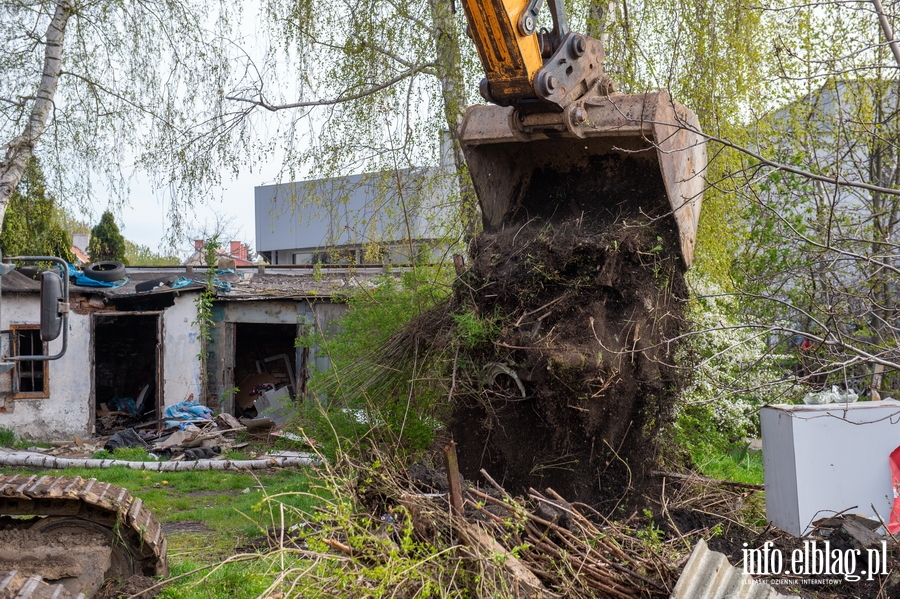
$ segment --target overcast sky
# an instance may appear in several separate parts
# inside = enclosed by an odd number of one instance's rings
[[[245,173],[237,181],[228,181],[217,193],[218,199],[196,206],[192,223],[187,223],[188,233],[214,227],[218,216],[234,220],[230,229],[238,240],[248,244],[255,250],[254,187],[274,182],[276,172],[273,168],[267,179],[264,173]],[[166,238],[170,221],[167,214],[168,207],[164,200],[150,192],[150,186],[136,182],[131,185],[131,198],[129,204],[123,208],[117,218],[122,233],[129,241],[147,246],[156,251],[167,251]],[[193,248],[186,236],[175,250],[181,256]],[[92,224],[96,224],[106,206],[95,206]]]

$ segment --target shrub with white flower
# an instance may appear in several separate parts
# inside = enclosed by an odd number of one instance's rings
[[[692,271],[688,278],[693,297],[688,310],[691,333],[683,347],[679,362],[690,376],[683,389],[681,401],[677,407],[676,435],[687,448],[702,443],[723,448],[746,437],[759,435],[759,409],[763,404],[784,401],[791,384],[790,356],[773,352],[767,343],[768,330],[752,324],[742,318],[737,299],[703,276]]]

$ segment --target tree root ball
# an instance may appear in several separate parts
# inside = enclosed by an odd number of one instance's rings
[[[679,374],[673,362],[687,294],[673,219],[571,219],[537,220],[480,235],[473,243],[471,267],[459,278],[454,299],[457,322],[478,320],[489,334],[479,338],[470,327],[456,327],[462,354],[454,362],[455,387],[449,429],[458,446],[460,466],[465,477],[476,479],[482,467],[512,492],[551,487],[571,501],[616,505],[631,488],[638,488],[655,454],[657,433],[671,418],[679,387]]]

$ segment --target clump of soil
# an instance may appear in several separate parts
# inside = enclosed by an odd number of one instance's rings
[[[455,361],[456,390],[450,430],[457,444],[462,474],[474,480],[482,467],[512,492],[551,487],[564,496],[602,508],[615,506],[630,489],[638,486],[655,451],[654,437],[670,417],[679,386],[672,341],[680,333],[686,289],[673,218],[663,216],[653,222],[630,205],[594,214],[563,203],[556,214],[479,235],[472,246],[472,265],[456,291],[457,314],[469,312],[498,329],[492,339],[471,344]]]
[[[92,599],[121,599],[125,598],[134,599],[152,599],[162,592],[162,587],[157,587],[158,582],[149,577],[137,574],[130,576],[126,581],[122,582],[115,579],[108,579]]]

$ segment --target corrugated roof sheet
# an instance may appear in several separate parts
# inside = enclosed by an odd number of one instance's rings
[[[702,538],[695,547],[673,591],[670,599],[773,599],[789,597],[799,599],[797,595],[781,595],[772,586],[756,580],[748,574],[730,564],[724,554],[710,550]]]

